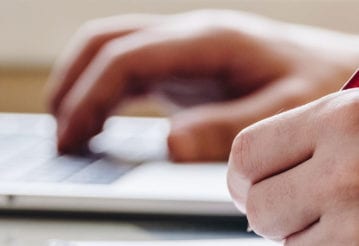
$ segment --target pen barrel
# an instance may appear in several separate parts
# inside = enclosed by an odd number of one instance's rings
[[[341,90],[345,90],[353,88],[358,88],[359,86],[359,68],[345,84],[342,88]]]

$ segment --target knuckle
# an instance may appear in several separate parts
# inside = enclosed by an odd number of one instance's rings
[[[211,9],[200,9],[202,10],[198,10],[191,12],[190,11],[190,15],[194,18],[198,18],[199,17],[204,20],[213,20],[214,17],[217,17],[224,14],[224,12],[223,10]]]
[[[347,91],[340,93],[335,97],[328,103],[327,103],[322,115],[321,120],[325,122],[328,126],[328,129],[333,130],[333,129],[340,132],[345,131],[351,130],[358,131],[359,127],[359,90],[353,90]]]
[[[93,20],[90,20],[81,25],[81,26],[77,32],[77,34],[78,34],[85,37],[89,38],[93,37],[95,33],[97,33],[99,29],[98,27],[99,23],[97,19]]]
[[[130,63],[135,61],[135,57],[131,52],[131,50],[128,50],[120,45],[121,39],[113,39],[102,44],[99,48],[96,58],[98,61],[99,65],[109,70],[117,71],[115,70],[120,68],[121,72],[122,77],[128,74],[124,74],[131,67],[136,68],[135,64]]]
[[[123,42],[122,38],[116,38],[109,40],[102,45],[99,50],[99,56],[104,58],[107,62],[111,64],[116,63],[118,67],[124,68],[124,67],[128,68],[132,68],[140,72],[141,68],[137,66],[137,62],[145,60],[146,59],[145,55],[148,53],[139,52],[146,45],[136,46],[131,45],[133,44]]]
[[[197,10],[192,12],[187,13],[183,16],[188,22],[195,23],[190,27],[203,35],[211,35],[212,38],[216,38],[218,40],[227,40],[229,35],[232,39],[234,34],[238,34],[238,29],[233,27],[233,26],[228,24],[228,20],[231,12],[223,10],[209,9],[205,9],[201,10]]]
[[[81,26],[75,35],[85,47],[90,48],[98,49],[103,43],[105,39],[106,33],[106,29],[102,28],[101,27],[101,20],[95,19],[96,20],[92,20],[88,21]]]
[[[83,23],[80,28],[78,32],[89,33],[93,32],[98,29],[99,21],[100,23],[99,19],[92,19],[94,20],[89,20]]]
[[[112,40],[108,41],[104,44],[103,44],[99,51],[100,56],[105,57],[106,57],[106,59],[111,61],[114,60],[117,54],[116,50],[117,44],[118,43],[117,39]]]

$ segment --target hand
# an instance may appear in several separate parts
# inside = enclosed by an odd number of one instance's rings
[[[352,89],[347,91],[333,94],[296,109],[280,114],[259,122],[243,130],[235,139],[230,157],[230,165],[228,175],[228,184],[233,198],[240,209],[247,214],[250,226],[258,234],[274,240],[285,240],[285,246],[336,245],[359,245],[359,150],[359,89]]]
[[[223,160],[227,158],[233,138],[238,131],[256,121],[276,113],[281,110],[286,110],[338,89],[341,85],[336,82],[345,80],[354,68],[353,50],[357,49],[357,44],[345,35],[286,24],[247,14],[229,11],[197,11],[184,14],[169,16],[136,15],[113,17],[89,22],[76,34],[69,46],[57,63],[50,79],[49,104],[58,121],[58,149],[62,152],[71,152],[81,148],[90,138],[101,130],[105,119],[113,112],[114,108],[129,98],[153,91],[157,87],[171,88],[175,84],[181,84],[182,89],[162,90],[168,95],[188,104],[192,102],[207,102],[173,116],[171,120],[172,127],[168,140],[171,155],[176,161]]]

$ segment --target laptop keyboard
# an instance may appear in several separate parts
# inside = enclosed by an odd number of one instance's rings
[[[0,182],[10,182],[14,181],[19,182],[52,182],[100,184],[109,184],[115,181],[130,170],[136,166],[135,164],[122,162],[118,160],[114,160],[107,156],[101,155],[95,155],[86,157],[70,156],[65,155],[57,156],[54,150],[54,144],[51,140],[33,141],[37,139],[31,138],[31,142],[29,137],[25,136],[0,136],[0,154],[3,158],[0,162]]]
[[[30,171],[20,178],[19,181],[38,182],[54,182],[77,183],[100,184],[109,184],[115,181],[128,171],[134,167],[134,165],[125,163],[119,163],[109,160],[104,157],[100,159],[66,156],[60,156],[53,159],[41,166]]]
[[[67,179],[66,182],[75,183],[81,183],[102,184],[109,184],[115,181],[134,167],[134,164],[120,163],[122,164],[112,162],[104,158],[96,161],[81,170]]]
[[[163,150],[163,142],[158,142],[161,137],[164,141],[168,125],[166,121],[149,119],[111,119],[107,125],[107,130],[92,142],[96,153],[108,153],[106,154],[93,154],[84,157],[76,156],[57,156],[55,142],[55,126],[53,120],[48,116],[0,114],[0,182],[40,182],[61,183],[108,184],[112,183],[146,160],[156,159],[153,154]]]
[[[73,174],[78,172],[86,167],[86,166],[91,165],[91,162],[85,158],[63,156],[59,156],[52,159],[40,166],[31,170],[22,177],[21,176],[20,181],[45,182],[62,182],[70,178]]]

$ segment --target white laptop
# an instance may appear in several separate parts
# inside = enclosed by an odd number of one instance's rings
[[[54,241],[50,243],[50,246],[155,246],[153,245],[160,246],[200,246],[204,245],[209,246],[215,246],[219,245],[224,246],[236,246],[240,245],[251,246],[279,246],[282,244],[278,242],[274,242],[261,238],[243,238],[239,239],[223,239],[201,240],[182,240],[160,241],[129,241],[107,242],[68,242]]]
[[[167,161],[166,137],[169,130],[169,125],[167,119],[112,117],[106,122],[104,131],[90,141],[90,148],[94,154],[85,157],[61,156],[56,155],[55,140],[55,121],[50,115],[32,114],[11,114],[1,113],[0,118],[0,209],[15,210],[65,211],[129,213],[174,214],[230,216],[241,216],[230,199],[226,184],[226,163],[195,163],[177,164]]]

